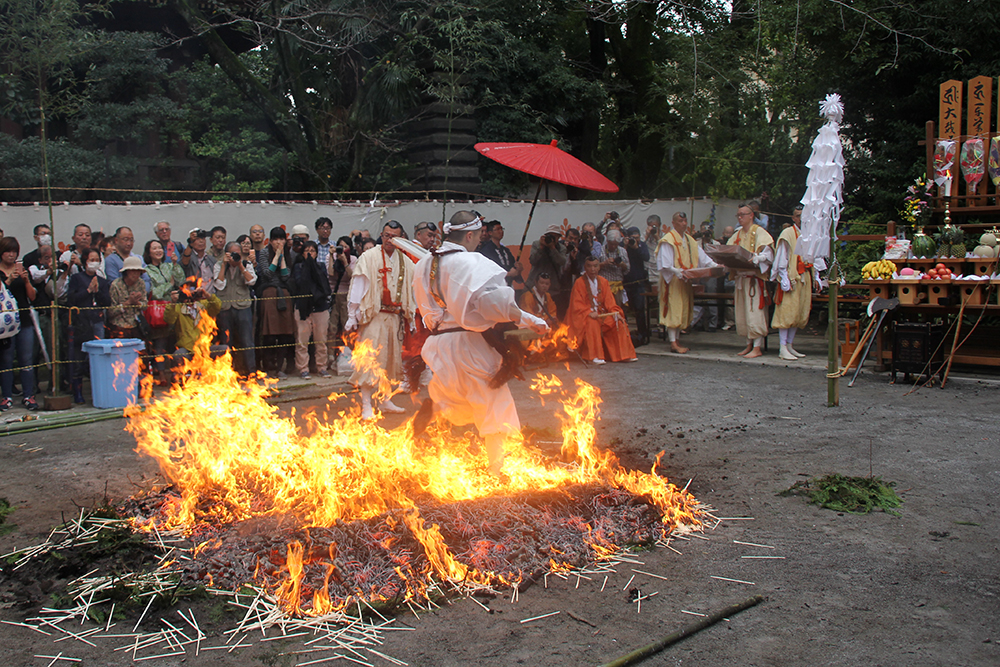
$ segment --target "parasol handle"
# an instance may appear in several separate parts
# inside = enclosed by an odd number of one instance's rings
[[[523,254],[523,248],[533,215],[540,193],[540,192],[544,179],[540,179],[539,183],[526,223],[520,244],[519,256],[518,259],[520,259],[520,255]]]

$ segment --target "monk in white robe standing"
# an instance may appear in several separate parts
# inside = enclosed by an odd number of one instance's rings
[[[354,266],[348,296],[348,320],[344,327],[347,332],[358,330],[358,341],[366,341],[376,350],[378,365],[391,382],[402,379],[402,344],[405,327],[410,327],[415,314],[415,304],[412,294],[414,263],[392,244],[392,239],[401,236],[404,231],[397,221],[389,221],[382,227],[382,245],[370,249],[361,255]],[[362,404],[362,419],[373,418],[372,394],[381,381],[376,372],[356,369],[350,379],[351,383],[359,387]],[[389,397],[379,405],[382,412],[401,413],[405,410],[394,404]]]
[[[767,314],[770,301],[766,283],[773,258],[772,237],[760,226],[755,223],[754,212],[749,205],[744,203],[738,207],[737,217],[740,227],[728,241],[728,245],[739,245],[752,254],[752,261],[756,269],[735,269],[734,309],[738,335],[747,338],[747,347],[738,354],[747,358],[761,357],[763,353],[761,347],[768,330]]]
[[[775,246],[774,259],[771,271],[771,277],[777,284],[775,299],[775,308],[771,323],[779,332],[779,356],[782,360],[793,361],[805,356],[793,349],[793,343],[797,329],[808,325],[811,307],[812,287],[812,265],[804,263],[795,250],[800,231],[798,224],[801,218],[801,208],[796,208],[792,216],[793,225],[783,230]]]
[[[709,258],[696,240],[687,232],[688,222],[685,212],[676,212],[672,218],[672,228],[663,235],[657,247],[656,259],[660,280],[658,294],[659,301],[660,323],[666,327],[671,350],[679,354],[687,353],[690,349],[679,344],[679,333],[690,327],[693,315],[694,289],[689,276],[686,272],[693,269],[719,266]]]
[[[428,389],[430,397],[415,418],[414,431],[420,433],[433,412],[458,425],[474,423],[485,440],[490,473],[501,475],[504,457],[504,442],[507,436],[520,430],[520,423],[512,395],[505,381],[498,385],[497,374],[503,364],[503,357],[482,334],[498,324],[512,322],[540,333],[549,331],[545,321],[523,311],[516,305],[514,290],[505,283],[506,271],[486,257],[473,251],[478,247],[482,233],[482,217],[473,212],[459,210],[444,227],[445,242],[433,254],[418,261],[413,287],[416,301],[430,334],[422,349],[422,356],[433,373]]]

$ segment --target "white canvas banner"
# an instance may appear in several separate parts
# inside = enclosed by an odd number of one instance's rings
[[[348,234],[353,230],[368,230],[374,238],[388,220],[398,220],[411,236],[416,225],[424,220],[438,222],[459,210],[476,210],[488,220],[499,220],[505,225],[505,245],[518,245],[531,207],[531,201],[511,200],[449,200],[443,211],[441,201],[393,201],[369,202],[284,202],[276,201],[84,203],[61,203],[53,207],[54,240],[69,244],[75,224],[83,223],[110,236],[121,226],[129,227],[136,238],[135,252],[140,253],[146,242],[154,238],[153,227],[159,220],[171,223],[173,239],[186,243],[188,233],[192,228],[210,229],[217,226],[225,227],[228,241],[248,232],[251,226],[259,224],[268,232],[274,227],[284,225],[289,232],[294,225],[303,224],[309,228],[311,237],[315,238],[315,220],[320,217],[330,218],[333,223],[332,238]],[[600,223],[607,211],[617,211],[625,228],[636,226],[644,235],[648,216],[655,214],[667,225],[675,212],[686,212],[693,231],[712,214],[713,202],[705,197],[684,199],[641,201],[628,200],[538,201],[525,243],[535,242],[552,224],[578,227],[587,222]],[[49,224],[49,208],[43,204],[0,203],[0,228],[6,236],[14,236],[20,241],[22,254],[33,248],[32,229],[37,224]],[[735,225],[736,200],[715,202],[717,237],[726,225]]]

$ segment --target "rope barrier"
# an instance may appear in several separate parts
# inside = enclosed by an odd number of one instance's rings
[[[86,357],[79,360],[67,360],[63,359],[15,367],[0,371],[0,373],[17,372],[30,369],[47,368],[53,363],[63,365],[88,362]],[[288,348],[295,348],[299,343],[283,343],[281,344],[240,347],[226,346],[228,351],[232,353],[253,350]],[[306,343],[307,347],[321,344],[340,343],[336,347],[341,348],[345,347],[342,340],[338,338],[319,341],[310,340]],[[165,352],[161,354],[139,354],[138,359],[155,361],[159,357],[172,357],[173,353]]]
[[[52,309],[60,309],[67,310],[74,309],[82,311],[87,310],[96,310],[103,311],[113,306],[106,307],[94,306],[71,306],[61,303],[58,305],[54,302],[47,305],[32,306],[13,309],[6,309],[0,308],[0,313],[29,311],[33,309],[37,312]],[[299,294],[297,295],[291,295],[271,297],[251,297],[251,302],[284,300],[311,297],[315,296],[311,294]],[[224,304],[229,303],[240,303],[246,299],[228,299],[224,300],[220,299],[220,303]],[[169,305],[176,303],[186,303],[184,302],[173,302],[162,299],[157,299],[153,300],[163,302]],[[128,306],[127,307],[134,308],[139,306]],[[334,298],[337,294],[331,294]]]

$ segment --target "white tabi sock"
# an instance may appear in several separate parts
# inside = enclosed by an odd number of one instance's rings
[[[380,409],[384,412],[398,414],[405,412],[405,409],[394,404],[390,398],[380,403]]]
[[[485,436],[485,444],[489,462],[489,470],[491,474],[499,476],[501,473],[504,461],[504,447],[505,435],[501,433],[493,433]]]
[[[372,397],[372,388],[367,386],[361,386],[360,389],[362,411],[361,415],[363,420],[369,420],[373,418]]]

